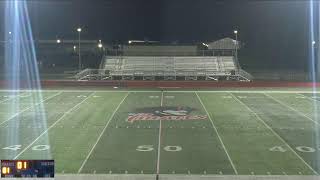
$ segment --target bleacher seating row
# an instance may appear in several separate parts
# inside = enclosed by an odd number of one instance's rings
[[[191,74],[198,74],[200,73],[228,75],[231,71],[236,70],[235,62],[233,56],[221,56],[217,57],[213,56],[193,57],[174,57],[140,56],[111,56],[105,58],[103,66],[105,70],[109,70],[111,75],[146,75],[151,74],[155,75],[158,73],[159,75],[164,73],[167,74],[183,75],[187,76]]]

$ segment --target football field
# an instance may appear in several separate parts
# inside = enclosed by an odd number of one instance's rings
[[[21,91],[17,92],[2,90],[0,94],[0,159],[55,159],[56,169],[56,174],[168,174],[223,175],[317,175],[320,171],[320,136],[318,118],[320,110],[320,96],[310,91],[293,91],[289,90],[273,91],[252,90],[246,91],[166,91],[152,90],[148,91],[104,90],[91,91],[87,90],[61,90]]]

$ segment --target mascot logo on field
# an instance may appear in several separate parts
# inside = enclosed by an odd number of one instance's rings
[[[155,107],[139,109],[136,109],[136,113],[129,113],[127,120],[128,122],[132,123],[136,121],[143,121],[162,120],[176,121],[185,120],[202,120],[207,119],[207,115],[191,115],[191,112],[197,110],[194,108],[187,107],[183,107],[179,106],[181,107]]]

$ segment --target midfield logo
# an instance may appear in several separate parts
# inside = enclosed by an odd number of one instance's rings
[[[196,109],[188,107],[154,107],[150,108],[137,109],[135,113],[129,113],[127,120],[128,122],[132,123],[135,121],[143,121],[162,120],[169,120],[173,121],[182,120],[202,120],[207,119],[207,115],[190,115],[191,112],[196,110]]]

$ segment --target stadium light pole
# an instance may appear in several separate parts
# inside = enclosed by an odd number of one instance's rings
[[[239,70],[240,66],[238,60],[238,30],[234,30],[234,33],[236,37],[235,48],[235,56],[238,67]]]
[[[319,75],[320,76],[318,71],[319,71],[318,65],[319,66],[318,54],[319,56],[318,49],[316,41],[312,41],[313,54],[314,60],[314,66],[313,64],[314,68],[313,69],[316,81],[318,81],[320,79]]]
[[[78,58],[79,62],[79,65],[78,63],[79,67],[78,66],[79,70],[80,73],[81,69],[81,33],[82,29],[79,27],[78,29],[77,27],[78,37],[78,47],[79,45],[78,49],[79,48],[78,52],[79,52],[78,56],[79,60]]]

